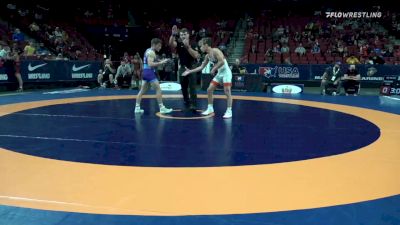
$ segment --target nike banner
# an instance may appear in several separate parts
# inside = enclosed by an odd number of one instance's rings
[[[26,82],[47,82],[70,81],[96,81],[97,79],[98,72],[101,67],[101,62],[97,61],[66,61],[62,60],[46,61],[34,60],[36,61],[25,60],[21,62],[20,68],[22,79]],[[0,82],[5,82],[10,81],[4,76],[0,76]]]
[[[1,66],[0,69],[0,83],[2,83],[9,82],[9,78],[7,74],[7,72],[5,66]]]

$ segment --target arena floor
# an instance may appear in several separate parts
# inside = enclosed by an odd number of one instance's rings
[[[156,101],[151,92],[143,101],[144,114],[138,116],[133,113],[136,90],[60,89],[3,94],[0,98],[0,225],[25,224],[36,225],[105,224],[176,225],[321,225],[400,225],[400,98],[372,95],[377,90],[367,90],[359,96],[320,96],[316,88],[297,95],[261,93],[234,93],[233,119],[222,119],[226,106],[225,98],[219,91],[215,98],[215,115],[203,116],[199,113],[208,105],[203,91],[199,93],[199,112],[186,111],[179,93],[164,92],[164,104],[175,109],[170,115],[159,115]]]

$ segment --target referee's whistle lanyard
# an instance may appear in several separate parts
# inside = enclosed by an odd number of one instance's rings
[[[333,76],[335,76],[339,73],[340,69],[339,67],[335,72],[335,68],[333,68]]]

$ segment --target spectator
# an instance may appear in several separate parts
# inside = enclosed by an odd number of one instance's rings
[[[4,65],[6,74],[10,77],[15,76],[17,79],[19,86],[20,87],[16,90],[19,92],[22,92],[23,90],[23,82],[20,71],[20,60],[19,53],[16,48],[14,48],[10,51],[8,45],[5,50],[7,53],[5,57],[5,60]]]
[[[118,66],[116,74],[114,80],[115,88],[118,89],[125,83],[131,84],[132,80],[132,71],[130,65],[128,65],[127,61],[123,58],[121,61],[119,66]]]
[[[264,54],[266,61],[265,59],[264,63],[272,63],[273,59],[273,52],[271,48],[268,48],[265,54],[265,56]]]
[[[53,33],[54,34],[54,38],[55,38],[54,42],[57,46],[57,44],[62,42],[63,40],[63,33],[60,29],[59,27],[56,27]]]
[[[288,45],[285,44],[281,49],[281,53],[289,53],[290,49],[289,49]]]
[[[394,57],[400,57],[400,48],[397,48],[394,53]]]
[[[278,29],[277,27],[276,34],[278,36],[279,36],[283,35],[285,30],[284,29],[282,25],[280,25]]]
[[[29,26],[29,27],[32,32],[36,32],[40,30],[39,26],[34,22]]]
[[[240,74],[244,74],[248,72],[247,71],[246,68],[240,65],[240,59],[236,58],[238,59],[235,59],[235,64],[232,66],[231,67],[232,73]]]
[[[112,63],[110,59],[106,59],[104,66],[104,71],[100,74],[98,76],[98,83],[104,88],[113,84],[113,74],[115,73],[115,69],[113,68]]]
[[[72,60],[81,60],[83,57],[83,55],[81,51],[80,50],[76,50],[75,52],[71,57]]]
[[[294,36],[294,40],[297,42],[300,42],[302,38],[301,34],[298,32],[296,32]]]
[[[344,75],[343,80],[343,86],[345,90],[346,95],[349,95],[349,91],[350,89],[354,89],[354,91],[353,95],[356,97],[359,91],[359,87],[361,78],[361,76],[357,70],[356,69],[355,65],[350,65],[348,70],[347,71]]]
[[[21,42],[25,40],[24,34],[22,33],[21,33],[20,29],[16,28],[13,35],[12,36],[12,40],[17,42]]]
[[[156,68],[157,72],[156,73],[158,77],[158,80],[161,81],[165,81],[166,77],[165,78],[165,73],[163,72],[165,72],[164,68],[166,63],[165,63],[161,65],[160,65]],[[166,55],[164,52],[161,56],[157,56],[155,60],[157,62],[164,60],[162,59],[167,59]]]
[[[333,67],[331,66],[325,69],[325,71],[322,77],[321,83],[320,88],[321,86],[321,94],[324,95],[326,94],[327,87],[330,86],[332,86],[337,89],[336,90],[332,92],[332,95],[340,94],[341,86],[342,85],[341,80],[343,74],[340,67],[340,62],[336,62],[334,66]]]
[[[11,51],[14,51],[19,55],[23,54],[23,50],[22,50],[17,42],[14,42],[12,45]]]
[[[55,60],[63,60],[64,58],[62,54],[63,53],[59,53],[55,58]]]
[[[257,49],[255,44],[254,43],[251,47],[251,53],[258,53]]]
[[[343,56],[344,50],[344,49],[343,45],[339,43],[337,49],[337,53],[340,55],[338,56]]]
[[[172,81],[172,77],[176,78],[175,77],[174,75],[175,69],[175,60],[173,59],[170,60],[169,59],[167,63],[165,63],[164,68],[164,72],[165,80],[170,81]]]
[[[136,53],[131,61],[131,63],[133,71],[133,76],[132,80],[135,81],[131,83],[131,88],[136,88],[136,87],[140,89],[142,77],[143,66],[143,62],[139,54],[140,53]]]
[[[282,37],[281,35],[280,42],[282,45],[289,43],[288,42],[289,38],[287,36],[283,35]]]
[[[279,44],[277,44],[273,49],[273,53],[279,53],[280,55],[281,52],[281,48]]]
[[[385,60],[379,55],[375,55],[377,54],[373,55],[373,56],[369,58],[374,62],[372,63],[376,65],[379,64],[385,64]]]
[[[87,10],[86,10],[84,14],[85,17],[88,18],[92,17],[93,15],[93,13],[91,11]]]
[[[289,65],[293,65],[291,62],[290,57],[288,57],[284,59],[284,63],[283,64]]]
[[[25,46],[24,51],[24,56],[33,56],[35,54],[36,50],[32,41],[29,41],[27,45]]]
[[[6,46],[4,46],[0,44],[0,59],[6,59],[4,58],[8,55],[7,54]]]
[[[357,57],[356,57],[353,55],[352,55],[346,59],[346,63],[349,64],[355,64],[353,65],[357,64],[360,64],[360,62]]]
[[[389,47],[383,54],[384,57],[394,57],[393,48],[394,47]]]
[[[38,49],[37,47],[36,53],[37,55],[42,56],[49,54],[49,51],[44,47],[44,43],[40,43]]]
[[[302,43],[299,43],[298,47],[295,49],[295,53],[296,53],[300,56],[301,56],[305,55],[306,51],[306,50],[302,45]]]
[[[76,44],[74,41],[72,41],[70,47],[69,46],[69,51],[74,52],[78,51],[77,50],[81,51],[81,47],[77,45]]]
[[[360,53],[363,57],[367,57],[369,55],[370,51],[369,45],[367,44],[363,44],[360,48]]]
[[[320,47],[318,43],[314,43],[314,44],[311,50],[311,53],[316,54],[320,53]]]
[[[43,18],[42,14],[35,12],[34,17],[37,21],[39,21],[43,19]]]

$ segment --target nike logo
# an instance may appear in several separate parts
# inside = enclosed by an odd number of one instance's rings
[[[83,66],[77,67],[76,68],[75,63],[72,68],[72,71],[76,72],[77,71],[81,70],[86,67],[90,66],[90,64],[85,65]]]
[[[31,66],[31,63],[29,63],[28,67],[28,71],[33,71],[37,69],[46,65],[47,63],[40,64],[35,66]]]

